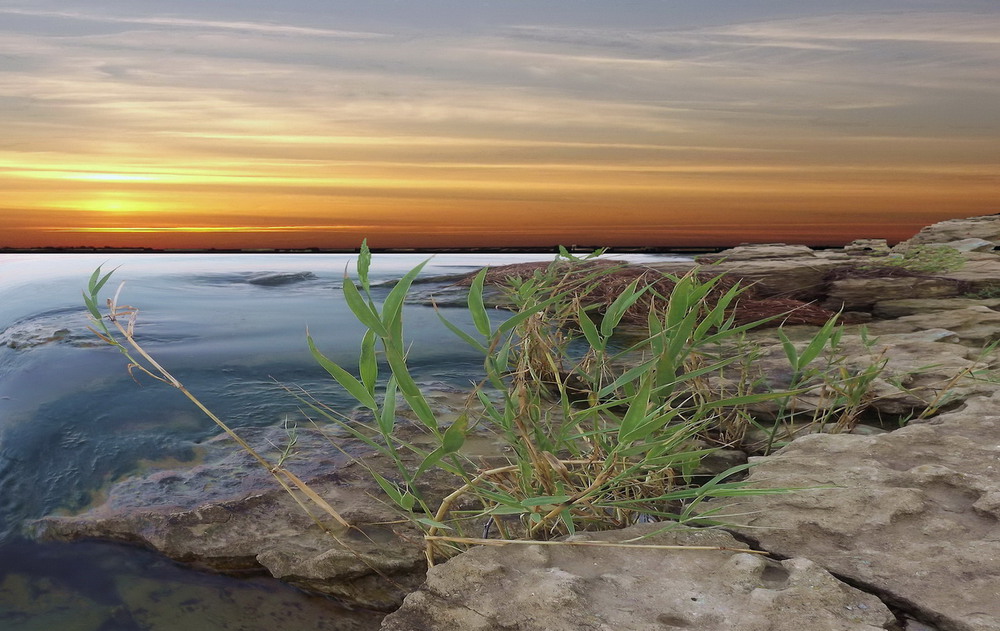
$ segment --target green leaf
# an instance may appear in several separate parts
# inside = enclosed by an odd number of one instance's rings
[[[598,331],[597,327],[586,313],[584,309],[580,308],[577,314],[577,319],[583,332],[585,337],[592,348],[599,351],[603,351],[606,345],[606,341]]]
[[[378,484],[390,499],[400,507],[405,507],[404,495],[396,485],[385,478],[373,469],[369,469],[369,471]],[[412,503],[410,503],[410,508],[412,508]],[[408,508],[404,508],[404,510],[409,510]]]
[[[487,353],[488,349],[481,341],[477,340],[457,326],[449,321],[438,311],[436,311],[439,318],[446,327],[453,333],[468,344],[483,353]]]
[[[359,362],[359,373],[366,388],[370,394],[374,395],[376,385],[378,377],[378,364],[375,353],[376,337],[375,332],[369,329],[365,334],[362,340],[361,351]]]
[[[395,345],[402,346],[402,306],[406,295],[413,282],[430,259],[422,262],[405,274],[389,293],[383,304],[381,321],[383,326],[390,334],[384,337],[390,337]]]
[[[441,522],[432,519],[428,517],[423,517],[415,519],[417,522],[423,525],[434,528],[446,530],[453,530],[453,528]]]
[[[464,443],[468,429],[468,415],[463,412],[452,425],[448,427],[444,433],[442,441],[442,447],[445,454],[453,453],[458,451]]]
[[[385,390],[381,412],[378,417],[378,422],[380,433],[387,438],[391,436],[395,423],[396,400],[397,384],[394,376],[389,378]]]
[[[626,445],[634,441],[646,440],[670,421],[677,416],[680,410],[674,409],[668,409],[661,413],[650,415],[645,419],[631,429],[629,433],[621,438],[621,444]]]
[[[623,418],[618,431],[618,442],[624,444],[628,444],[636,439],[635,429],[648,420],[648,411],[651,389],[650,379],[643,377],[640,387],[639,392],[631,399],[630,404]]]
[[[363,325],[372,330],[381,337],[386,338],[390,335],[388,331],[373,308],[364,298],[358,290],[353,281],[345,275],[343,283],[343,293],[348,306],[357,318]]]
[[[571,514],[569,510],[564,510],[558,515],[563,522],[567,530],[568,535],[573,536],[576,532],[576,528]]]
[[[468,305],[476,330],[485,337],[491,336],[491,324],[483,300],[484,284],[488,268],[484,268],[476,276],[470,288],[468,298]]]
[[[826,322],[816,334],[800,355],[798,369],[802,370],[817,358],[833,335],[837,320],[836,314]]]
[[[669,298],[665,326],[668,330],[673,329],[677,326],[691,307],[691,303],[690,299],[692,280],[691,276],[684,276],[676,282]]]
[[[556,496],[540,496],[531,498],[527,498],[521,501],[520,505],[527,508],[541,506],[562,504],[570,500],[572,496],[566,495],[560,495]]]
[[[307,332],[307,341],[310,351],[317,362],[346,390],[362,405],[373,411],[377,411],[377,405],[373,396],[364,385],[349,373],[321,353],[317,348],[311,336]]]
[[[695,330],[692,336],[694,340],[702,340],[712,327],[720,327],[723,323],[726,310],[734,299],[745,291],[737,284],[732,287],[721,296],[716,302],[714,307],[705,316],[702,321]],[[716,280],[722,277],[717,277],[712,281]]]
[[[418,467],[413,477],[415,479],[419,477],[427,470],[439,462],[446,454],[443,446],[439,446],[427,455]]]
[[[782,328],[778,328],[777,333],[783,348],[786,356],[793,371],[798,372],[798,354],[794,345],[787,336]]]
[[[90,314],[96,321],[102,321],[102,316],[93,298],[89,296],[84,292],[83,295],[84,300]]]
[[[88,290],[91,295],[96,298],[96,296],[107,282],[115,271],[118,269],[117,267],[107,273],[101,278],[100,274],[102,266],[98,266],[98,267],[91,276],[88,283]]]
[[[636,279],[625,288],[606,310],[600,326],[600,333],[606,338],[610,337],[620,322],[625,313],[641,296],[648,288],[648,286],[640,290],[636,290],[640,279]]]
[[[524,514],[529,510],[519,505],[515,505],[499,504],[489,511],[488,511],[490,515],[505,515]]]
[[[438,424],[435,416],[409,372],[402,352],[394,346],[388,344],[385,349],[386,357],[401,392],[406,401],[423,425],[432,430],[438,436]]]

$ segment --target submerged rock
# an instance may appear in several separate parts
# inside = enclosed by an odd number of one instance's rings
[[[572,542],[632,542],[640,544],[726,547],[732,550],[683,550],[559,545],[510,545],[499,548],[477,548],[430,569],[425,586],[406,598],[402,607],[383,621],[382,631],[532,629],[552,631],[613,630],[618,631],[676,629],[702,630],[737,629],[741,631],[873,631],[887,628],[896,619],[879,599],[842,583],[809,559],[795,558],[779,562],[757,555],[733,550],[745,547],[726,532],[680,528],[664,532],[666,524],[642,524],[621,531],[583,534],[568,539]]]
[[[317,279],[317,276],[312,272],[265,272],[253,274],[247,277],[246,283],[263,286],[281,286]]]
[[[837,575],[879,593],[888,603],[898,605],[947,631],[996,631],[1000,627],[1000,452],[1000,395],[970,399],[963,409],[878,436],[812,434],[798,439],[771,457],[757,459],[749,483],[768,488],[816,487],[788,494],[749,496],[705,503],[733,517],[736,532],[757,542],[763,548],[781,555],[808,557]]]

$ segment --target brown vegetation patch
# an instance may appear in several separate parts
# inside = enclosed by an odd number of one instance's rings
[[[629,324],[645,324],[650,308],[664,309],[675,284],[674,278],[656,269],[608,261],[588,261],[579,263],[563,262],[556,263],[555,273],[562,275],[564,286],[571,287],[575,284],[580,291],[579,299],[586,305],[609,306],[630,284],[638,279],[640,287],[649,284],[654,291],[648,292],[627,311],[621,322]],[[730,313],[739,325],[773,317],[772,321],[762,326],[779,326],[783,324],[799,324],[822,325],[833,316],[833,312],[813,304],[791,299],[757,298],[749,287],[735,304]],[[526,280],[549,269],[552,263],[536,262],[489,267],[485,283],[496,286],[509,286],[512,279]],[[709,303],[713,296],[718,297],[736,285],[739,280],[727,275],[719,279],[709,296]],[[697,277],[704,282],[716,277],[717,273],[699,272]],[[470,285],[474,274],[457,281],[459,285]],[[594,273],[600,273],[599,280],[594,282]]]

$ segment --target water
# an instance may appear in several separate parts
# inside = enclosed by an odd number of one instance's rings
[[[120,302],[140,308],[136,334],[147,350],[212,409],[234,427],[272,427],[298,415],[298,405],[275,381],[304,386],[334,408],[349,409],[352,403],[310,357],[305,341],[306,327],[326,356],[346,366],[354,365],[362,330],[340,297],[345,266],[353,273],[353,255],[66,255],[0,255],[0,628],[11,631],[54,628],[73,629],[274,628],[274,616],[287,615],[290,608],[328,626],[291,626],[287,628],[357,629],[352,612],[331,615],[332,603],[272,583],[203,575],[128,548],[103,544],[37,544],[24,536],[32,519],[57,512],[81,510],[93,502],[109,482],[160,466],[197,462],[199,444],[219,433],[178,391],[144,377],[133,381],[119,352],[98,342],[89,329],[81,292],[96,266],[117,270],[101,295],[109,297],[124,280]],[[414,302],[405,306],[405,323],[413,344],[408,358],[417,379],[462,386],[478,373],[481,358],[441,326],[432,307]],[[552,259],[543,255],[437,255],[425,269],[422,278],[445,277],[474,270],[482,265]],[[393,281],[426,257],[422,255],[374,255],[373,282]],[[195,616],[211,611],[198,625],[156,616],[170,602]],[[266,608],[232,627],[232,601]],[[448,294],[449,280],[443,278],[416,287],[419,295]],[[471,322],[463,309],[445,309],[449,319],[471,330]],[[376,299],[388,292],[388,287],[375,287]]]

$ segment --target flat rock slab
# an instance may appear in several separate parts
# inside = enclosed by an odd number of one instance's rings
[[[958,336],[960,343],[975,348],[981,348],[988,344],[1000,339],[1000,313],[982,304],[953,310],[904,316],[889,321],[879,322],[869,326],[870,332],[875,335],[899,333],[907,333],[937,328],[950,330]]]
[[[955,219],[942,221],[923,228],[913,237],[906,242],[913,245],[943,243],[970,238],[976,238],[993,242],[1000,242],[1000,215],[992,215]]]
[[[813,434],[800,438],[771,457],[758,459],[749,480],[755,486],[774,488],[836,486],[784,494],[738,498],[706,503],[732,516],[728,521],[741,524],[733,529],[758,542],[762,548],[781,555],[808,557],[833,573],[877,591],[888,602],[897,604],[944,631],[1000,631],[1000,394],[967,400],[965,408],[879,436]]]
[[[971,307],[983,306],[995,311],[1000,310],[1000,299],[956,298],[932,299],[915,298],[911,299],[889,300],[881,300],[873,305],[873,316],[882,319],[890,319],[908,316],[951,311]]]
[[[871,631],[888,628],[896,619],[879,599],[842,583],[810,560],[799,557],[778,563],[758,555],[731,551],[670,550],[583,546],[510,545],[471,550],[429,570],[426,585],[406,598],[403,607],[383,620],[382,631],[480,631],[504,629],[562,631],[646,631],[738,629],[742,631]],[[650,536],[635,543],[649,544],[745,547],[722,531],[679,529]],[[645,524],[621,531],[576,536],[571,541],[625,541],[663,529],[664,524]]]
[[[266,573],[305,590],[332,596],[348,604],[382,610],[395,609],[406,594],[422,582],[426,566],[420,532],[402,523],[391,528],[374,524],[397,522],[400,517],[376,498],[380,495],[368,471],[330,448],[323,439],[302,430],[298,444],[306,456],[289,466],[356,528],[347,531],[303,496],[299,497],[323,523],[325,530],[306,514],[300,505],[248,456],[224,439],[212,441],[211,451],[221,451],[225,456],[198,465],[125,479],[111,486],[102,503],[78,515],[45,517],[35,524],[39,538],[62,540],[95,539],[134,544],[153,549],[174,560],[213,571],[228,573]],[[279,441],[270,429],[259,435],[246,431],[256,442]],[[370,458],[372,466],[385,466],[381,460]],[[393,471],[383,468],[382,475],[391,476]]]

